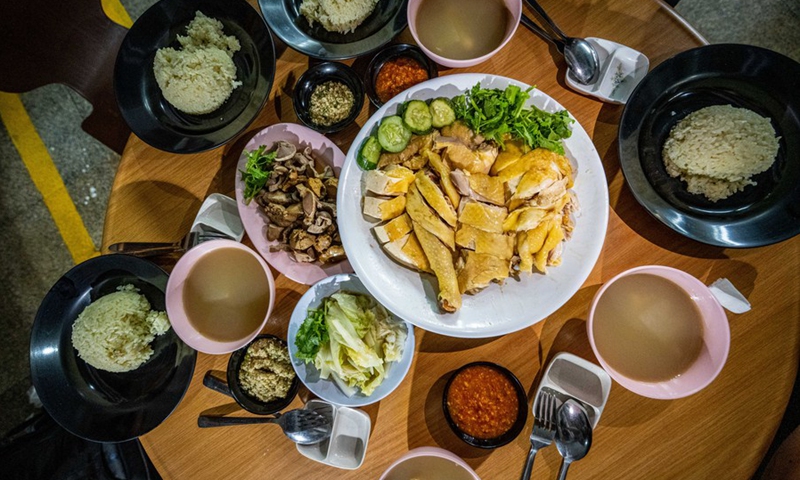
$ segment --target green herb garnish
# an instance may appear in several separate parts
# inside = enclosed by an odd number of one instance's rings
[[[246,152],[247,160],[245,170],[240,170],[245,187],[244,190],[244,199],[246,205],[259,193],[266,183],[272,171],[272,165],[276,156],[276,151],[265,153],[266,147],[262,145],[257,150]]]
[[[326,308],[323,303],[323,308],[317,309],[309,309],[307,317],[298,330],[295,339],[295,344],[297,348],[296,356],[301,359],[308,361],[313,361],[320,349],[321,345],[329,341],[329,336],[327,327],[325,322],[326,312]]]
[[[535,107],[525,108],[524,105],[530,96],[531,87],[524,91],[519,86],[509,85],[505,90],[495,89],[484,89],[478,83],[467,93],[453,98],[452,102],[457,118],[461,119],[474,131],[504,148],[504,136],[509,135],[513,138],[522,138],[530,148],[545,148],[563,155],[564,151],[561,140],[570,137],[572,132],[569,126],[573,121],[566,110],[553,113],[546,112]]]

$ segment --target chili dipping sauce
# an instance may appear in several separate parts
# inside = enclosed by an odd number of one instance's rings
[[[407,57],[400,56],[384,63],[378,73],[375,85],[375,91],[381,102],[386,102],[399,93],[417,84],[429,79],[429,73],[417,60]]]
[[[465,433],[479,439],[490,439],[498,437],[509,431],[515,422],[519,412],[519,404],[516,390],[513,384],[503,372],[489,366],[475,365],[458,372],[450,384],[446,399],[449,413],[455,424]]]

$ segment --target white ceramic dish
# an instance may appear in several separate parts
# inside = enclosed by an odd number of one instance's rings
[[[357,409],[333,405],[327,402],[319,400],[310,400],[304,408],[317,411],[327,411],[332,406],[332,429],[330,438],[318,444],[310,445],[297,445],[297,450],[304,456],[318,462],[334,467],[351,470],[359,468],[363,462],[368,444],[371,426],[371,418],[364,412]]]
[[[337,263],[323,266],[318,263],[299,263],[291,260],[287,252],[283,251],[272,252],[269,248],[278,242],[266,240],[266,228],[269,221],[254,200],[245,206],[243,193],[244,183],[239,172],[246,168],[246,155],[244,151],[251,151],[264,144],[269,148],[279,140],[285,140],[297,146],[299,151],[308,146],[313,150],[316,159],[331,165],[338,177],[345,158],[344,154],[333,141],[321,134],[301,125],[285,123],[270,126],[259,132],[247,143],[238,162],[235,183],[235,194],[241,220],[247,233],[255,248],[271,266],[288,278],[301,284],[310,285],[330,275],[352,272],[352,268],[347,260]]]
[[[443,96],[448,98],[461,94],[479,82],[483,87],[503,89],[510,84],[528,88],[525,84],[508,78],[485,74],[459,74],[441,77],[418,84],[395,97],[377,111],[365,124],[353,143],[341,172],[337,199],[339,229],[351,264],[363,283],[376,299],[399,317],[429,331],[455,337],[493,337],[523,329],[543,319],[554,312],[570,299],[588,277],[601,251],[608,223],[608,190],[604,170],[598,154],[588,134],[576,121],[573,125],[573,135],[564,142],[566,153],[576,168],[574,191],[581,206],[572,239],[565,243],[562,265],[548,269],[548,274],[527,276],[520,281],[509,279],[503,285],[493,284],[476,295],[463,295],[463,307],[454,314],[440,313],[436,299],[437,291],[434,277],[420,274],[396,263],[385,254],[371,230],[375,224],[362,214],[363,171],[357,165],[355,156],[360,146],[382,118],[395,113],[399,105],[409,99],[429,99]],[[541,91],[533,90],[529,102],[541,109],[551,112],[564,109],[561,105]]]
[[[386,397],[402,382],[408,372],[414,355],[415,341],[413,326],[406,322],[407,334],[401,361],[388,364],[386,377],[370,396],[366,396],[359,392],[349,397],[337,386],[333,379],[321,379],[318,371],[312,362],[308,364],[296,357],[297,348],[295,344],[295,337],[300,326],[306,318],[308,308],[318,308],[324,298],[342,290],[371,295],[355,274],[339,274],[322,280],[311,287],[299,300],[291,316],[288,329],[288,340],[291,362],[299,378],[308,389],[319,397],[336,405],[351,406],[362,406],[374,403]]]
[[[548,388],[555,391],[561,403],[571,398],[578,400],[586,410],[589,421],[593,429],[597,426],[610,392],[612,382],[610,376],[601,367],[570,353],[562,352],[554,357],[549,364],[543,376],[534,398],[538,399],[541,388]]]
[[[600,64],[600,76],[598,81],[591,85],[584,85],[573,80],[568,69],[565,82],[573,89],[598,98],[609,103],[620,104],[625,104],[636,86],[647,75],[649,68],[649,60],[644,54],[622,44],[599,38],[589,37],[585,39],[597,50]]]

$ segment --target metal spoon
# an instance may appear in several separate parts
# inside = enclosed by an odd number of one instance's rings
[[[555,442],[558,450],[563,458],[557,480],[562,480],[566,478],[568,468],[572,462],[582,459],[590,449],[592,437],[592,429],[585,411],[578,403],[571,399],[565,402],[559,410],[557,420]]]
[[[278,413],[273,417],[233,417],[201,415],[198,419],[198,426],[202,428],[249,424],[272,423],[280,425],[285,435],[294,442],[303,445],[308,445],[318,443],[330,437],[332,427],[330,419],[316,411],[303,409],[295,409],[282,414]]]
[[[568,65],[573,78],[581,84],[591,84],[596,82],[599,75],[599,58],[596,50],[591,44],[582,38],[568,37],[563,32],[552,20],[536,0],[526,0],[529,6],[534,9],[537,13],[546,23],[552,33],[549,33],[537,25],[527,16],[522,15],[521,20],[522,24],[555,45],[559,52],[563,54]]]

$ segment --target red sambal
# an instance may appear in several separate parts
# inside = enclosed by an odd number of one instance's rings
[[[447,406],[451,417],[457,426],[465,433],[479,439],[490,439],[498,437],[508,431],[513,425],[518,415],[519,405],[516,391],[511,381],[501,372],[494,368],[482,365],[476,365],[465,369],[458,373],[451,383],[447,395]]]
[[[410,87],[429,79],[428,71],[417,61],[408,57],[398,57],[383,64],[377,76],[375,87],[376,92],[381,102],[386,102],[396,95]]]

